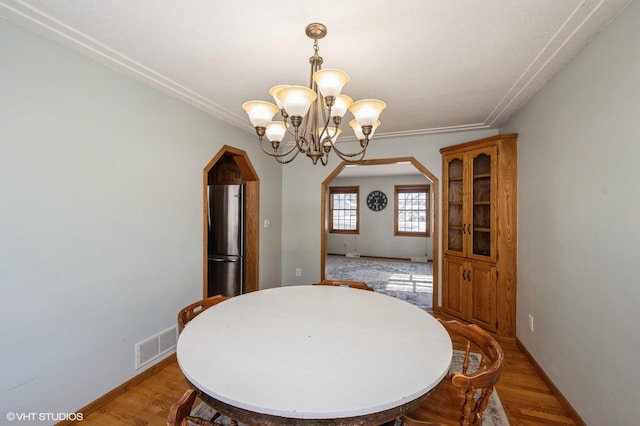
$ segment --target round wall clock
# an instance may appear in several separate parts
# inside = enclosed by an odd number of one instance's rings
[[[378,190],[374,190],[368,194],[366,199],[367,205],[371,210],[376,211],[381,211],[386,207],[387,203],[387,197],[383,192]]]

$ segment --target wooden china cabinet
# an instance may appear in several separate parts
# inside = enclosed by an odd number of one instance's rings
[[[515,337],[516,329],[516,315],[517,183],[517,134],[503,134],[441,149],[443,157],[443,257],[442,309],[444,313],[476,324],[500,336]]]

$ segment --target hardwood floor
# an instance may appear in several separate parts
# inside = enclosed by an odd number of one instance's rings
[[[142,426],[149,425],[166,425],[168,410],[183,394],[189,387],[175,360],[161,370],[140,384],[131,388],[98,410],[85,416],[83,421],[78,424],[85,425],[97,425],[101,426],[128,425]]]
[[[500,378],[495,387],[511,425],[572,425],[583,424],[575,421],[546,383],[524,353],[518,347],[515,342],[500,342],[505,354],[505,364]]]
[[[496,389],[511,425],[573,425],[580,424],[573,419],[540,375],[524,353],[513,342],[500,342],[505,354],[505,365]],[[188,386],[176,362],[174,361],[140,384],[132,388],[95,412],[86,415],[81,423],[83,426],[92,425],[109,426],[116,425],[133,425],[138,426],[166,424],[166,417],[170,406],[181,397]]]

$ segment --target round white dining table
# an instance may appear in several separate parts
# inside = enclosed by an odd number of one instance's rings
[[[444,327],[429,313],[407,302],[379,293],[342,287],[303,285],[262,290],[231,298],[208,309],[191,321],[180,334],[177,346],[177,359],[182,372],[201,398],[219,412],[245,424],[296,425],[339,425],[382,424],[414,409],[446,375],[452,359],[452,342]]]

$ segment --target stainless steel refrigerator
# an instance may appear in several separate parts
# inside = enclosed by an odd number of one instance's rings
[[[245,234],[244,230],[245,218],[245,196],[244,185],[208,185],[208,296],[220,294],[227,296],[236,296],[245,292]]]

